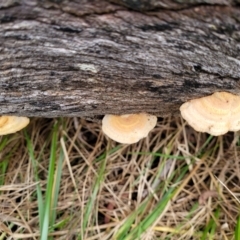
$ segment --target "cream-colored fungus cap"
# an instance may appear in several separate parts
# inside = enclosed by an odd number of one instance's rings
[[[9,134],[14,133],[22,129],[28,125],[30,120],[26,117],[8,116],[1,116],[0,119],[0,135],[5,135]]]
[[[130,144],[138,142],[141,139],[147,136],[149,132],[150,131],[154,128],[157,122],[157,118],[156,116],[143,113],[139,114],[135,114],[117,115],[105,115],[102,121],[102,129],[105,134],[112,139],[120,143]]]
[[[225,92],[216,92],[209,96],[191,100],[183,104],[180,108],[181,114],[183,118],[187,121],[189,125],[193,127],[196,131],[205,132],[216,136],[224,134],[229,131],[236,131],[240,130],[240,96]]]

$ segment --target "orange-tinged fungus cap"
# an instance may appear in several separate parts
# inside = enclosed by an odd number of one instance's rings
[[[187,121],[189,125],[193,127],[196,131],[205,132],[216,136],[224,134],[229,131],[236,131],[240,130],[240,96],[235,95],[227,92],[216,92],[209,96],[191,100],[183,104],[180,108],[181,114],[183,118]]]
[[[26,117],[8,116],[1,116],[0,119],[0,135],[5,135],[9,134],[14,133],[22,129],[28,125],[30,120]]]
[[[157,118],[156,116],[143,113],[139,114],[135,114],[117,115],[105,115],[102,121],[102,129],[105,134],[112,139],[120,143],[130,144],[138,142],[141,139],[147,136],[149,132],[150,131],[154,128],[157,122]]]

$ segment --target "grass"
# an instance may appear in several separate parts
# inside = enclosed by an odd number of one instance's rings
[[[168,118],[161,120],[148,137],[136,144],[124,145],[116,143],[103,136],[99,125],[76,118],[67,119],[33,119],[27,129],[14,135],[2,136],[0,143],[0,197],[1,203],[0,218],[0,239],[68,239],[91,240],[98,239],[105,240],[162,239],[166,240],[197,239],[240,239],[239,201],[240,197],[240,147],[238,133],[232,133],[219,137],[213,137],[206,134],[197,133],[183,123],[181,119]]]
[[[236,226],[235,231],[235,240],[236,240],[240,239],[240,217],[238,217]]]
[[[86,229],[88,225],[91,225],[91,222],[88,220],[91,220],[91,215],[93,211],[94,207],[96,203],[97,195],[100,190],[101,185],[104,180],[105,169],[106,167],[107,153],[106,153],[104,158],[101,161],[100,167],[96,177],[93,183],[92,189],[90,192],[90,196],[84,209],[83,219],[82,224],[81,232],[81,236],[78,237],[80,240],[85,239],[85,235]]]
[[[53,237],[48,237],[49,233],[54,230],[54,226],[57,214],[56,211],[59,191],[61,179],[61,169],[63,162],[64,157],[62,149],[60,151],[58,163],[56,169],[55,168],[57,156],[58,147],[59,120],[53,125],[53,130],[51,134],[51,139],[52,137],[51,143],[49,163],[48,173],[47,184],[46,192],[44,194],[39,183],[36,187],[37,195],[38,209],[39,219],[40,239],[42,240],[49,239],[53,239]],[[37,162],[34,156],[34,149],[31,141],[28,135],[25,130],[25,138],[27,142],[27,146],[30,158],[33,165],[34,177],[35,181],[39,182],[38,169]],[[45,195],[45,198],[42,196]]]

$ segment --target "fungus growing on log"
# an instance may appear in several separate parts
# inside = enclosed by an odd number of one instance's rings
[[[102,129],[105,134],[112,139],[120,143],[130,144],[138,142],[141,138],[147,137],[148,133],[154,128],[157,122],[157,118],[156,116],[143,113],[139,114],[128,114],[119,116],[117,115],[105,115],[102,121]]]
[[[212,135],[216,136],[224,134],[230,131],[236,131],[240,130],[240,96],[235,95],[227,92],[216,92],[209,96],[191,100],[185,103],[180,107],[180,111],[182,116],[188,123],[191,126],[197,131],[202,132],[206,132]]]
[[[8,116],[1,116],[0,119],[0,135],[5,135],[9,134],[14,133],[22,129],[28,125],[30,120],[26,117]]]

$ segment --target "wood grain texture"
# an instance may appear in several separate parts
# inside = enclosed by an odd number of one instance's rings
[[[45,117],[68,116],[97,116],[109,113],[120,114],[138,112],[146,112],[162,116],[169,114],[179,114],[179,105],[190,99],[207,95],[217,91],[228,91],[240,95],[240,7],[229,2],[228,6],[203,5],[179,10],[158,9],[150,12],[144,12],[130,11],[123,6],[101,0],[77,0],[73,1],[61,0],[44,1],[38,0],[1,0],[0,5],[0,114],[15,114],[25,116],[40,116]]]
[[[172,9],[170,10],[177,9],[181,9],[188,8],[193,6],[197,6],[205,4],[206,5],[219,5],[228,6],[233,5],[239,3],[239,0],[110,0],[108,1],[113,2],[130,8],[136,10],[143,11],[152,10],[160,8],[165,9]]]

